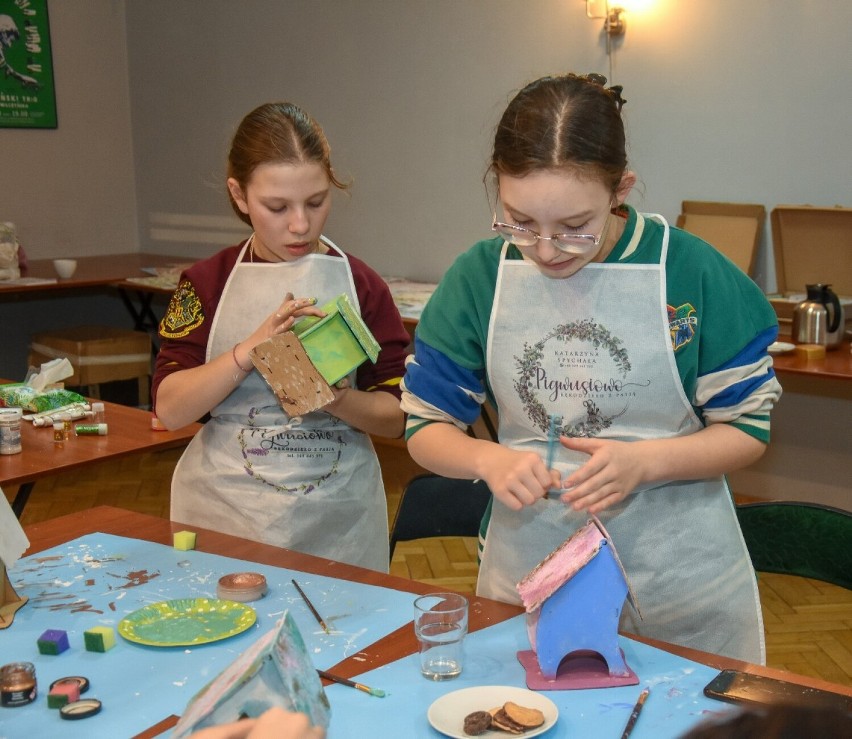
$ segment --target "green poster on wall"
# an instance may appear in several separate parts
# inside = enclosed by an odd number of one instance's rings
[[[41,128],[57,128],[57,121],[54,81],[47,6],[47,0],[0,0],[0,127]]]

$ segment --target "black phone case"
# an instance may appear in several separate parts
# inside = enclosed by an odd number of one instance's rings
[[[757,705],[794,704],[812,707],[831,707],[852,712],[852,698],[841,694],[788,682],[782,680],[734,670],[722,670],[704,689],[704,694],[708,697],[732,703]]]

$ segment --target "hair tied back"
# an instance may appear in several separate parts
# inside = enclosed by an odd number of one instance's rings
[[[620,85],[614,85],[606,89],[611,95],[613,99],[617,109],[620,113],[627,101],[622,96],[623,87]]]
[[[622,96],[623,86],[619,85],[615,85],[605,88],[612,98],[619,113],[627,101]],[[604,88],[607,82],[607,78],[603,75],[599,73],[591,73],[583,75],[583,79],[596,86]]]

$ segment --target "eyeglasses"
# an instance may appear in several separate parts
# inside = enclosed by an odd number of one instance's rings
[[[536,245],[539,240],[551,241],[556,248],[565,253],[580,256],[586,255],[600,243],[603,233],[599,234],[560,233],[547,237],[527,228],[497,221],[495,216],[492,226],[492,230],[498,233],[506,240],[513,244],[523,247],[530,247]]]

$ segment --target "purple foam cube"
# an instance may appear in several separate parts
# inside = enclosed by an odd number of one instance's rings
[[[57,655],[69,649],[69,644],[67,632],[62,630],[47,629],[37,640],[38,647],[40,654]]]

